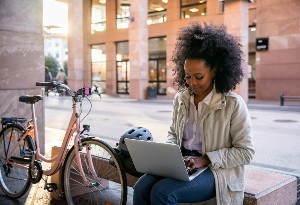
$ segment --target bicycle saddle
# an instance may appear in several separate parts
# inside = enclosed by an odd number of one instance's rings
[[[39,101],[40,100],[41,100],[44,98],[40,95],[33,96],[31,95],[28,95],[24,96],[20,96],[19,99],[20,102],[24,102],[28,104],[33,104]]]

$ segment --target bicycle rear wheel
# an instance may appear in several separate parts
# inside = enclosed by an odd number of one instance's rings
[[[74,146],[69,152],[64,167],[63,176],[65,197],[69,205],[91,205],[95,204],[110,205],[125,205],[127,198],[127,184],[125,172],[120,160],[111,146],[100,140],[92,139],[82,140],[83,149],[80,153],[83,171],[89,183],[89,186],[85,186],[82,177],[78,168],[79,167],[76,160]],[[91,154],[94,169],[97,176],[92,174],[92,167],[88,164],[87,148]]]
[[[4,193],[11,198],[18,198],[24,195],[27,191],[31,184],[30,177],[29,179],[28,169],[24,169],[14,166],[7,162],[7,155],[13,148],[21,137],[26,128],[18,124],[9,124],[3,128],[3,129],[0,133],[0,186]],[[22,141],[13,155],[15,157],[21,159],[32,157],[34,146],[31,137],[26,137],[24,141]]]

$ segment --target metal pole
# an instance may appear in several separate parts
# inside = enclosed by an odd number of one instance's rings
[[[285,94],[281,93],[280,98],[280,106],[284,106],[284,95]]]

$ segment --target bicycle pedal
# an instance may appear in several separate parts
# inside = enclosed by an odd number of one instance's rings
[[[57,190],[57,184],[54,183],[50,183],[53,189],[56,190]]]
[[[52,192],[56,190],[57,190],[57,185],[54,183],[47,183],[45,189],[47,189],[48,192]]]

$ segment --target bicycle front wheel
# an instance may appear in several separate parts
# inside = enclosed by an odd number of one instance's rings
[[[74,147],[69,151],[64,167],[63,176],[65,197],[69,205],[91,205],[95,204],[108,205],[125,205],[127,198],[127,184],[125,172],[120,160],[111,146],[100,140],[92,139],[82,140],[83,149],[80,152],[82,167],[85,176],[88,181],[88,186],[86,186],[80,173],[79,166],[76,159]],[[88,162],[92,160],[92,164]]]
[[[27,191],[31,184],[30,177],[29,179],[28,169],[26,169],[15,166],[8,162],[7,156],[17,144],[19,140],[22,136],[25,128],[20,125],[16,124],[9,124],[3,128],[3,129],[0,133],[0,186],[4,193],[11,198],[18,198],[24,195]],[[34,147],[32,139],[30,137],[26,137],[18,146],[17,149],[12,156],[21,160],[26,158],[27,159],[31,157],[33,153]]]

